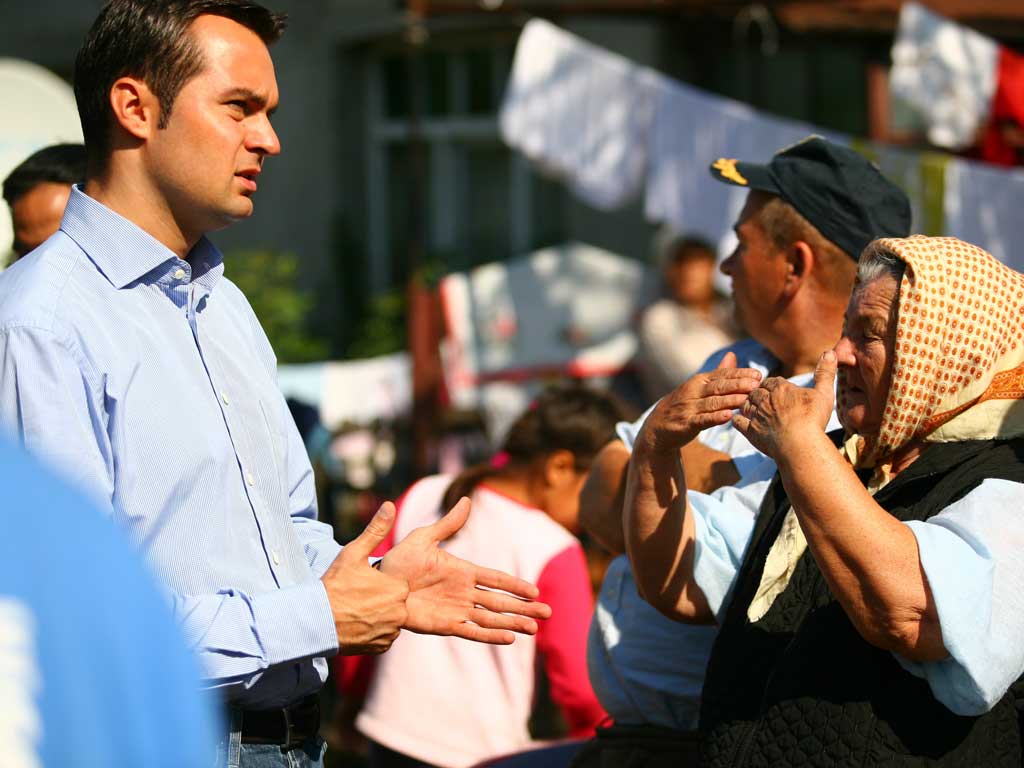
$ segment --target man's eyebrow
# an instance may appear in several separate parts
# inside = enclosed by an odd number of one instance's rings
[[[266,97],[247,88],[241,87],[230,89],[224,96],[225,99],[235,99],[240,98],[253,103],[263,109],[268,103]],[[271,115],[277,108],[276,104],[272,109],[268,110]]]

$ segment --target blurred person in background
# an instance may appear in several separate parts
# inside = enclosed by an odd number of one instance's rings
[[[53,474],[4,439],[0,443],[0,482],[4,488],[5,512],[0,528],[0,755],[0,765],[12,768],[74,766],[85,768],[208,768],[212,766],[221,718],[215,695],[200,690],[199,670],[151,574],[109,520]]]
[[[12,170],[3,183],[3,197],[10,208],[14,238],[12,246],[13,260],[17,260],[40,245],[58,229],[73,185],[84,181],[86,176],[86,150],[83,144],[57,144],[40,149]]]
[[[733,342],[736,337],[729,302],[718,294],[714,285],[716,258],[714,247],[704,239],[690,235],[680,235],[668,228],[662,228],[656,239],[657,260],[662,270],[665,296],[644,309],[639,322],[639,366],[648,402],[657,399],[694,374],[711,354]]]
[[[276,355],[245,296],[224,274],[224,257],[205,235],[251,216],[263,163],[282,150],[271,120],[280,98],[269,47],[284,32],[285,18],[247,0],[110,0],[99,13],[76,58],[74,87],[88,155],[87,183],[73,186],[59,230],[32,254],[0,274],[0,420],[30,451],[45,458],[98,502],[158,570],[209,686],[218,689],[231,720],[220,736],[230,766],[322,766],[318,693],[327,675],[326,655],[384,652],[402,628],[507,645],[517,632],[532,634],[550,610],[533,599],[537,588],[517,578],[455,558],[437,546],[466,522],[468,502],[396,546],[375,568],[366,556],[389,532],[395,507],[385,503],[360,536],[342,550],[329,526],[319,523],[310,461],[277,383]]]
[[[532,745],[527,726],[534,700],[535,665],[542,661],[552,700],[563,716],[571,738],[589,737],[605,715],[588,682],[586,667],[586,635],[594,602],[583,550],[574,534],[578,529],[578,494],[595,455],[610,438],[624,411],[613,397],[573,384],[547,390],[514,423],[495,462],[468,468],[457,476],[437,475],[418,481],[399,501],[393,540],[399,541],[415,528],[434,522],[453,498],[471,497],[475,514],[445,548],[454,555],[485,561],[535,584],[554,612],[533,638],[522,638],[513,646],[500,649],[454,642],[448,639],[403,633],[385,656],[372,660],[375,670],[357,727],[370,739],[370,767],[429,766],[460,768]],[[345,678],[359,677],[348,670]]]

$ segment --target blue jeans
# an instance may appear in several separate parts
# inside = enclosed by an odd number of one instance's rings
[[[241,722],[239,713],[232,711],[230,729],[230,733],[226,739],[222,739],[218,747],[217,768],[323,768],[323,756],[326,750],[326,742],[318,735],[309,739],[301,746],[285,752],[277,745],[241,744]]]

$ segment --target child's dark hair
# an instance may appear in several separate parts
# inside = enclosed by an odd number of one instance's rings
[[[511,427],[500,451],[507,455],[509,463],[527,464],[535,459],[560,450],[567,450],[573,455],[576,468],[581,471],[588,470],[598,451],[615,436],[614,425],[626,417],[623,408],[614,396],[590,389],[580,384],[554,386],[542,393],[526,412],[521,415]],[[501,470],[490,464],[481,464],[466,469],[453,480],[444,494],[442,512],[451,508],[463,496],[470,496],[477,485]]]

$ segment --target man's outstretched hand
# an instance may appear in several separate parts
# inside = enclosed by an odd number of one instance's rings
[[[511,644],[514,640],[514,633],[533,634],[537,631],[536,619],[547,619],[551,613],[550,606],[533,600],[539,594],[535,585],[501,571],[482,567],[452,555],[440,548],[439,544],[457,533],[469,518],[470,502],[464,497],[443,517],[435,523],[415,530],[388,552],[381,563],[382,574],[403,579],[410,586],[406,602],[407,618],[403,628],[422,634],[452,635],[475,641],[496,644]]]
[[[342,549],[322,578],[334,619],[340,654],[378,654],[388,650],[407,620],[408,614],[406,604],[409,588],[404,579],[382,573],[370,566],[368,556],[390,531],[397,515],[393,503],[386,502],[377,512],[362,533]]]

